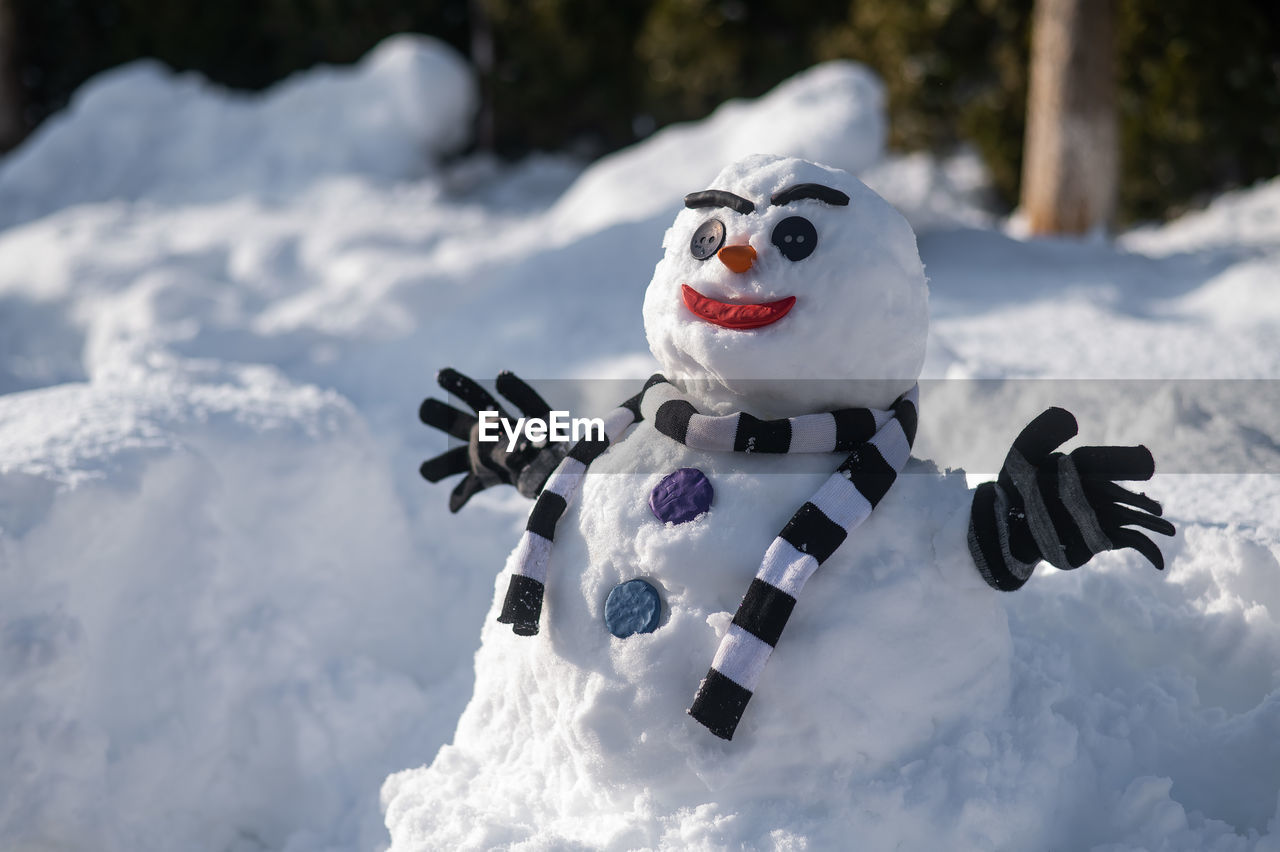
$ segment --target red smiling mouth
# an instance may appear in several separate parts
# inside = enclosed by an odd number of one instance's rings
[[[697,317],[721,327],[738,330],[753,329],[769,325],[779,320],[787,314],[797,300],[793,295],[780,300],[761,304],[741,304],[725,303],[706,297],[687,285],[681,285],[684,304]]]

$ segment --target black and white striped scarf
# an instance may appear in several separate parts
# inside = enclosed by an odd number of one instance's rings
[[[650,378],[642,391],[605,416],[605,437],[578,441],[554,471],[536,501],[515,554],[512,574],[499,621],[510,625],[518,636],[537,634],[556,524],[576,495],[590,464],[639,420],[650,419],[659,432],[696,450],[763,453],[844,452],[849,455],[810,499],[803,504],[769,546],[688,712],[717,736],[730,739],[807,580],[879,503],[909,458],[917,424],[918,386],[897,399],[890,410],[855,408],[774,420],[761,420],[743,412],[720,416],[703,415],[659,373]]]

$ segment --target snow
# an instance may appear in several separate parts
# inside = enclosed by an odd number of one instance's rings
[[[557,241],[577,238],[616,223],[637,222],[656,215],[664,225],[670,218],[671,201],[699,188],[707,188],[723,167],[748,155],[764,152],[810,160],[853,172],[872,166],[882,155],[886,132],[884,87],[872,72],[857,63],[838,61],[820,65],[789,79],[756,101],[731,100],[723,104],[703,121],[666,127],[641,144],[607,156],[589,170],[553,205],[551,231]]]
[[[0,163],[0,765],[0,846],[10,848],[297,850],[440,848],[433,839],[543,847],[820,847],[858,831],[868,847],[1280,850],[1280,528],[1276,400],[1280,198],[1275,181],[1218,199],[1203,211],[1105,241],[1019,240],[977,205],[982,183],[970,160],[884,157],[880,85],[857,65],[821,66],[754,102],[740,102],[587,167],[549,155],[507,167],[478,156],[446,163],[472,105],[465,65],[435,41],[400,36],[351,68],[317,69],[250,98],[144,63],[90,81],[69,111]],[[563,624],[583,645],[501,637],[518,657],[499,661],[491,607],[528,504],[514,493],[483,493],[455,517],[415,468],[447,445],[414,419],[436,368],[450,363],[480,378],[508,366],[583,413],[601,413],[653,368],[640,316],[645,291],[684,193],[705,188],[724,164],[758,149],[857,170],[916,227],[932,300],[918,456],[985,474],[1027,417],[1068,390],[1086,442],[1147,441],[1162,472],[1146,487],[1179,527],[1161,576],[1130,552],[1104,555],[1075,573],[1042,568],[1023,591],[1003,597],[974,584],[954,540],[963,479],[919,471],[864,529],[863,547],[884,555],[868,571],[816,575],[733,744],[710,743],[683,711],[741,584],[713,594],[708,576],[687,578],[701,615],[662,625],[645,646],[608,645],[610,667],[668,648],[649,688],[568,664],[607,640],[586,617]],[[528,808],[527,788],[481,764],[474,725],[502,723],[463,711],[474,690],[513,714],[544,808]],[[816,472],[748,478],[739,499],[772,513],[726,546],[747,571]],[[836,674],[791,658],[835,640],[913,660],[898,686],[857,699],[853,685],[893,679],[863,656]],[[533,701],[521,660],[540,661],[566,685],[593,684],[569,720],[515,711]],[[836,728],[865,758],[844,764],[790,739],[778,720],[793,708],[807,730]],[[598,602],[636,539],[618,539],[616,561],[568,578],[557,593]],[[814,807],[803,815],[743,767],[804,783]],[[907,562],[926,545],[897,532],[910,523],[932,530],[937,559]],[[632,764],[603,757],[629,753],[637,724],[651,736]],[[678,540],[692,560],[704,530]],[[824,598],[819,583],[856,590]],[[943,619],[913,632],[922,611]],[[960,684],[929,675],[971,672]]]
[[[46,123],[22,150],[12,155],[0,170],[0,196],[6,200],[0,226],[25,221],[80,203],[125,199],[181,203],[247,196],[278,196],[306,188],[320,175],[356,174],[389,182],[422,176],[438,156],[462,146],[476,102],[475,84],[465,63],[447,47],[427,39],[401,35],[384,41],[352,69],[314,69],[286,80],[261,96],[231,93],[210,85],[196,73],[175,74],[156,61],[139,61],[105,72],[81,87],[66,112]]]

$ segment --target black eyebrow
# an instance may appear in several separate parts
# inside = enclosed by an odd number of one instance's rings
[[[850,199],[845,193],[827,186],[813,183],[802,183],[783,189],[771,197],[771,203],[776,206],[781,206],[800,199],[815,199],[834,206],[847,206]]]
[[[755,206],[753,202],[727,191],[712,189],[691,193],[685,196],[684,201],[685,207],[693,209],[697,208],[726,207],[732,209],[741,214],[746,215],[754,212]]]

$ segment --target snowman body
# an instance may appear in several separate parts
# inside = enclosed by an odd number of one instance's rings
[[[592,463],[578,495],[556,525],[539,634],[521,637],[496,621],[515,556],[501,575],[476,659],[474,693],[454,737],[429,767],[392,775],[382,792],[395,850],[486,848],[848,848],[850,831],[875,825],[874,814],[858,814],[849,802],[883,773],[895,773],[938,738],[957,736],[1007,706],[1012,652],[1004,612],[971,563],[965,540],[970,497],[963,475],[912,460],[877,507],[807,582],[732,741],[716,738],[685,712],[773,538],[839,465],[842,455],[706,452],[679,443],[644,419]],[[927,289],[912,230],[896,211],[850,175],[803,161],[755,156],[725,168],[709,192],[692,195],[664,239],[665,253],[645,296],[645,332],[666,376],[704,414],[746,411],[760,418],[790,417],[856,405],[884,409],[914,384],[922,363],[927,332]],[[650,495],[665,477],[685,467],[699,470],[715,491],[707,512],[680,523],[663,522],[651,507]],[[615,586],[642,578],[662,599],[656,630],[618,638],[605,627],[606,601]]]
[[[476,659],[476,687],[453,740],[428,768],[395,775],[384,792],[396,850],[499,847],[528,842],[528,848],[768,848],[774,844],[755,816],[762,812],[818,848],[832,848],[849,828],[837,818],[862,784],[901,765],[934,738],[957,735],[1005,707],[1011,652],[1004,612],[968,560],[963,538],[970,494],[960,473],[939,474],[928,463],[912,462],[872,516],[811,579],[732,742],[718,740],[685,713],[764,550],[790,515],[830,474],[833,456],[768,456],[699,452],[675,443],[643,422],[594,464],[577,503],[562,520],[552,561],[542,633],[519,637],[496,621],[506,577],[502,577]],[[640,577],[659,589],[664,609],[656,631],[617,639],[605,628],[605,601],[615,585]],[[671,471],[692,466],[706,475],[715,492],[707,513],[682,524],[662,523],[649,508],[650,491]]]

